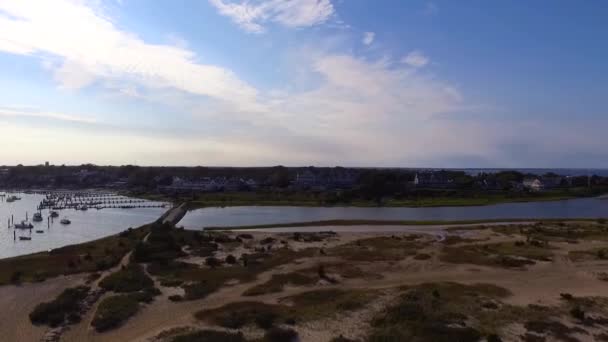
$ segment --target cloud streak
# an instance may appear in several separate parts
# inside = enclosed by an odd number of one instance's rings
[[[401,62],[415,68],[420,68],[426,66],[430,61],[428,57],[421,51],[417,50],[414,50],[402,58]]]
[[[76,89],[90,85],[99,78],[109,80],[126,79],[149,88],[171,88],[221,101],[230,103],[241,108],[256,109],[257,90],[240,79],[231,71],[219,66],[197,63],[195,52],[181,47],[147,43],[133,34],[119,30],[111,20],[82,3],[62,0],[47,2],[25,0],[21,1],[0,1],[0,50],[9,53],[53,58],[56,62],[50,66],[54,69],[54,77],[63,88]]]
[[[362,41],[364,45],[371,45],[373,42],[375,38],[375,33],[373,32],[365,32],[363,36],[363,37]]]
[[[265,31],[265,25],[268,23],[275,23],[285,27],[296,28],[314,26],[325,22],[331,17],[334,12],[334,8],[330,0],[264,0],[252,1],[242,0],[238,1],[228,0],[209,0],[209,3],[216,8],[221,15],[231,18],[236,24],[247,32],[256,33],[261,33]]]

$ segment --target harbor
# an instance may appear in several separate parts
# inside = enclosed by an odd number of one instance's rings
[[[169,204],[162,202],[154,202],[142,199],[125,197],[114,193],[89,191],[29,191],[25,192],[3,191],[0,195],[0,258],[4,258],[49,250],[67,245],[90,241],[120,232],[131,227],[137,227],[155,220],[166,211]]]

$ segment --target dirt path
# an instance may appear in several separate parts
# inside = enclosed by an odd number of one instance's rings
[[[39,341],[49,328],[46,326],[36,326],[32,325],[29,319],[29,313],[33,310],[35,306],[42,302],[48,301],[54,298],[66,288],[75,286],[84,283],[85,275],[74,275],[54,278],[40,283],[30,283],[19,286],[9,285],[0,287],[0,329],[2,341]]]

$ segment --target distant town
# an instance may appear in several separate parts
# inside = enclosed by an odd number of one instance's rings
[[[554,172],[546,172],[542,174],[526,173],[514,170],[487,172],[469,172],[462,170],[420,169],[389,169],[326,167],[143,167],[130,165],[122,166],[100,166],[89,164],[74,166],[55,166],[48,163],[35,166],[0,166],[0,186],[9,189],[72,189],[95,188],[169,198],[192,197],[219,194],[241,193],[274,194],[272,198],[277,200],[276,194],[297,194],[315,197],[316,204],[350,203],[354,201],[363,200],[381,204],[388,199],[394,201],[432,197],[471,198],[487,196],[516,198],[551,197],[559,199],[603,194],[608,188],[608,178],[589,173],[585,175],[561,175]]]

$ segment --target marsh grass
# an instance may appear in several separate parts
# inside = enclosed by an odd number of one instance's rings
[[[34,282],[61,275],[101,271],[116,266],[125,255],[147,234],[149,227],[144,226],[134,229],[129,229],[119,234],[81,244],[67,246],[55,249],[49,252],[44,252],[0,260],[0,284],[8,284],[16,280],[24,282]],[[13,276],[19,274],[18,279]]]

